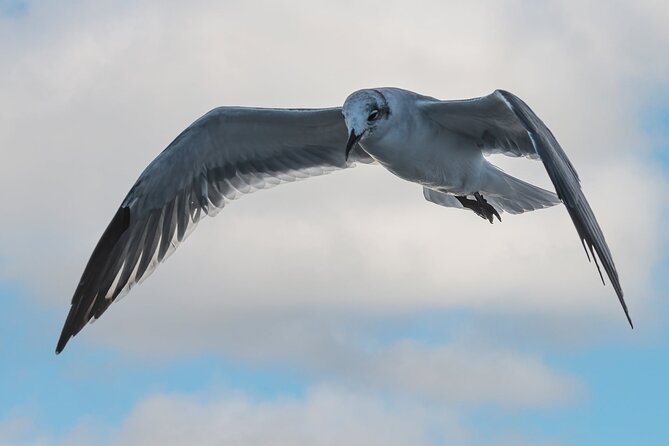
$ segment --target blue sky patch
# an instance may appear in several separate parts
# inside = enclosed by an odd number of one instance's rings
[[[24,16],[28,14],[29,8],[28,2],[23,0],[0,0],[0,16],[15,18]]]

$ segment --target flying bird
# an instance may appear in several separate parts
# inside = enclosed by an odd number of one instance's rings
[[[229,202],[251,192],[353,166],[358,162],[379,164],[401,179],[422,185],[425,199],[443,206],[470,210],[491,223],[503,213],[518,214],[564,203],[589,258],[593,258],[603,282],[602,267],[610,280],[631,326],[631,321],[613,259],[597,220],[581,189],[578,173],[551,132],[522,99],[506,91],[498,90],[487,96],[465,100],[440,100],[398,88],[361,89],[350,95],[342,107],[315,109],[283,109],[232,107],[219,107],[202,116],[187,128],[146,167],[128,193],[95,247],[74,293],[69,312],[56,348],[56,354],[91,320],[99,318],[112,303],[147,276],[172,253],[205,215],[213,216]],[[486,155],[495,153],[541,160],[555,188],[554,193],[532,185],[505,173],[487,160]]]

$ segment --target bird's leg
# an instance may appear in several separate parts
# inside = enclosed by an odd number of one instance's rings
[[[501,222],[500,216],[496,209],[492,206],[482,197],[478,191],[474,193],[475,200],[469,199],[465,196],[456,196],[459,202],[466,208],[470,209],[482,218],[487,220],[491,223],[493,223],[493,216],[497,217],[497,219]]]
[[[502,222],[499,214],[495,208],[487,202],[479,192],[475,192],[474,195],[475,198],[485,216],[490,222],[492,225],[493,221],[493,216],[497,217],[498,221]]]

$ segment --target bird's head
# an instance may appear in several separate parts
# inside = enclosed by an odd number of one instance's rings
[[[388,119],[390,112],[388,101],[381,91],[372,89],[366,89],[357,91],[350,95],[346,100],[342,110],[346,124],[349,133],[349,137],[346,148],[346,159],[348,159],[349,153],[357,142],[365,139],[379,131],[383,131],[384,127],[388,125]]]

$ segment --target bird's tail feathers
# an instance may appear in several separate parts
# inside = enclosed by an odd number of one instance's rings
[[[485,190],[481,191],[488,203],[497,209],[513,214],[517,214],[553,206],[562,202],[555,193],[533,185],[507,174],[500,169],[490,163],[487,172],[490,179]]]

